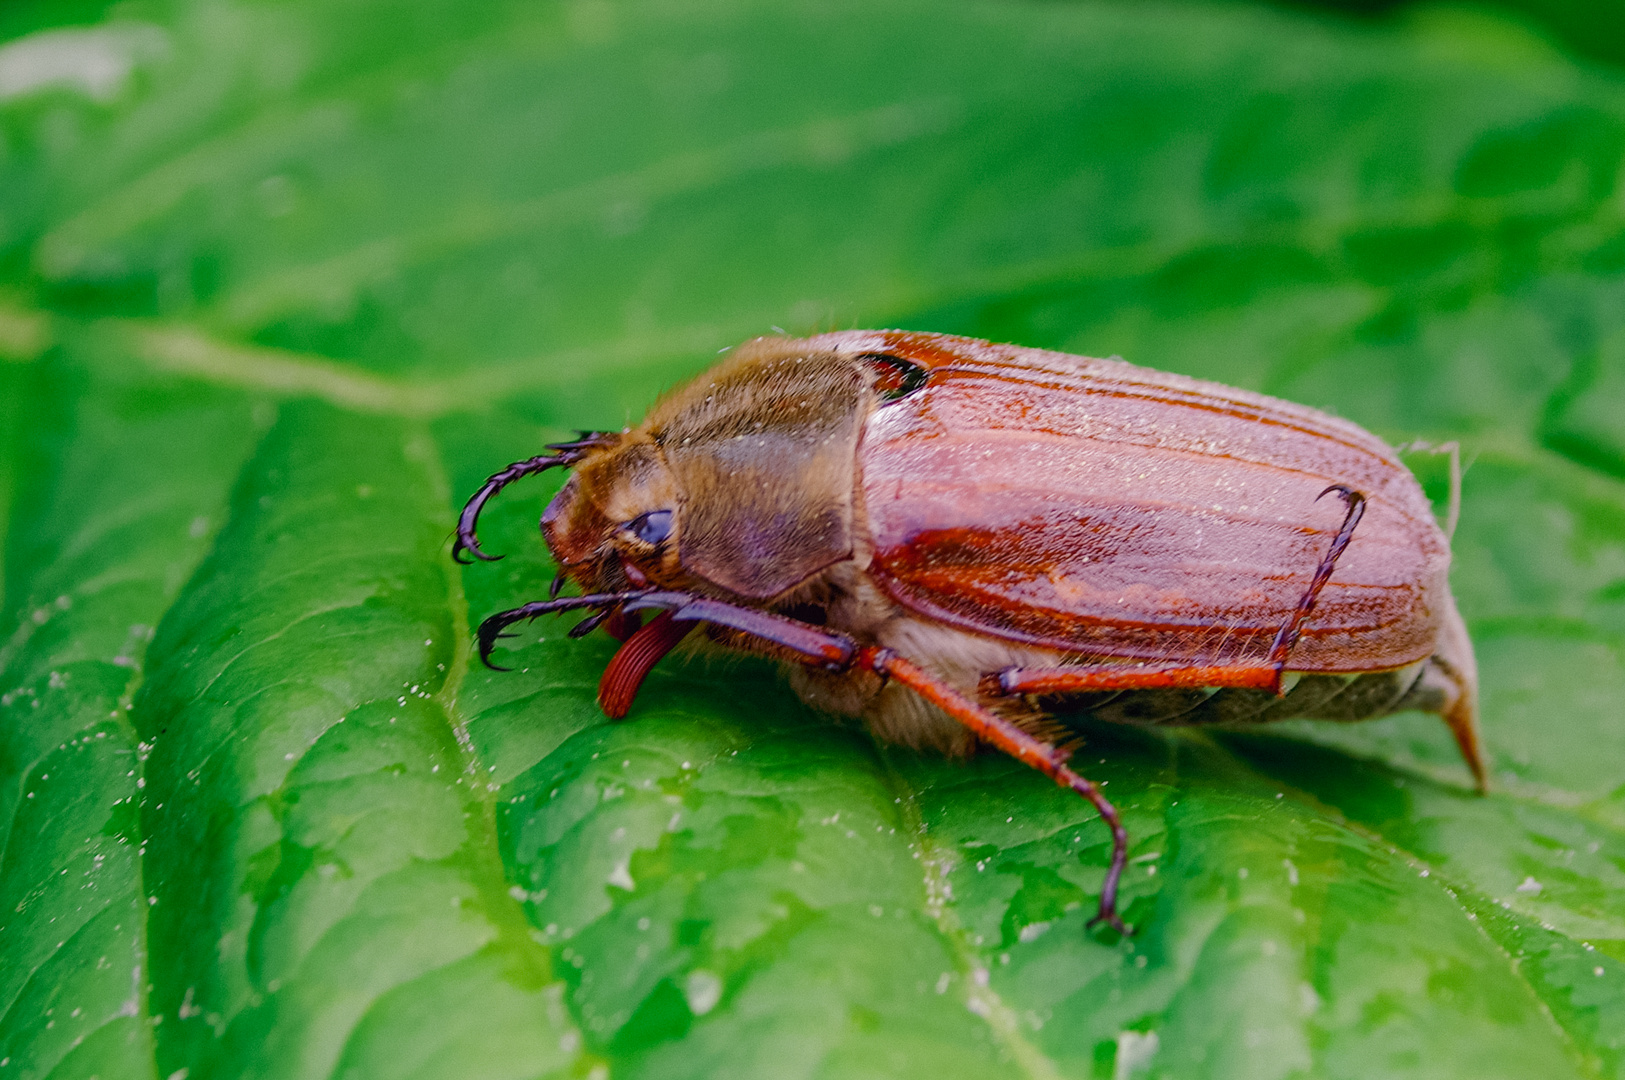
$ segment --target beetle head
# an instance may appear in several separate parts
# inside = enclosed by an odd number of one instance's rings
[[[574,467],[572,476],[545,510],[541,523],[546,544],[565,572],[587,592],[604,592],[654,584],[676,588],[683,576],[677,545],[680,503],[678,483],[653,442],[641,432],[628,434],[585,455]]]

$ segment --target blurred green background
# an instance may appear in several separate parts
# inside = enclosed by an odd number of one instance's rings
[[[0,1078],[1081,1077],[1623,1077],[1625,1063],[1625,6],[1569,0],[1509,0],[1497,5],[1000,2],[281,2],[11,0],[0,8],[0,975]],[[1476,799],[1443,725],[1417,714],[1352,726],[1292,722],[1266,732],[1143,732],[1080,720],[1080,761],[1124,810],[1134,843],[1124,902],[1135,936],[1086,931],[1109,849],[1086,804],[1001,757],[956,764],[889,748],[803,708],[763,665],[661,665],[627,722],[605,722],[593,698],[611,643],[538,623],[496,675],[468,662],[469,625],[544,590],[551,573],[534,522],[556,476],[494,504],[482,535],[507,561],[458,570],[446,556],[456,508],[489,472],[572,430],[634,420],[659,391],[750,335],[879,325],[952,332],[1128,360],[1277,394],[1353,418],[1392,442],[1460,440],[1469,463],[1453,582],[1479,651],[1494,794]],[[1411,463],[1442,504],[1443,464],[1419,454]]]

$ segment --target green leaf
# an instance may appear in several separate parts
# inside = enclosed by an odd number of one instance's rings
[[[152,2],[17,8],[0,49],[0,491],[6,550],[0,652],[0,1077],[1030,1077],[1620,1077],[1625,1061],[1625,389],[1625,80],[1489,15],[1435,9],[1367,26],[1236,6],[725,3],[678,7],[614,0],[470,7],[409,0],[269,5]],[[1446,729],[1429,716],[1219,732],[1127,729],[1080,717],[1081,765],[1122,808],[1133,841],[1123,900],[1133,937],[1084,929],[1107,866],[1107,835],[1087,804],[997,755],[957,763],[888,747],[806,708],[759,662],[663,662],[624,723],[604,720],[594,694],[614,643],[540,622],[504,646],[508,674],[470,663],[470,623],[546,591],[552,572],[534,518],[558,480],[531,481],[491,506],[482,536],[507,561],[457,569],[447,543],[458,505],[490,472],[575,428],[621,425],[727,345],[773,327],[910,326],[1127,359],[1274,393],[1348,415],[1394,442],[1460,440],[1468,461],[1453,583],[1478,647],[1494,793],[1474,797]],[[1441,457],[1410,458],[1441,507],[1449,484]]]

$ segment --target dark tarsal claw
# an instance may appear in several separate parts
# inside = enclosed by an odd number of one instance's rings
[[[494,664],[489,657],[498,640],[518,636],[502,632],[515,620],[506,619],[513,612],[503,612],[488,618],[482,622],[476,633],[478,649],[481,661],[491,670],[500,671],[509,671],[513,669]]]
[[[473,565],[473,560],[465,557],[465,552],[474,555],[476,559],[484,561],[499,561],[504,556],[487,554],[478,546],[478,542],[473,532],[474,522],[470,521],[466,536],[460,520],[451,554],[454,561],[461,565]]]
[[[1343,484],[1332,484],[1323,489],[1316,498],[1317,502],[1326,495],[1337,492],[1351,508],[1357,504],[1365,502],[1365,495]]]
[[[1100,923],[1104,923],[1125,937],[1130,936],[1132,932],[1131,928],[1124,922],[1115,910],[1107,910],[1103,907],[1086,924],[1086,929],[1091,928]]]
[[[582,638],[600,626],[618,608],[607,608],[593,613],[574,626],[567,632],[567,636],[573,640]]]

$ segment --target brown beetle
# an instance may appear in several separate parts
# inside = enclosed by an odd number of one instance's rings
[[[1447,583],[1449,547],[1419,486],[1388,446],[1352,423],[1270,397],[1121,363],[927,333],[849,331],[800,340],[761,337],[659,401],[637,429],[589,434],[493,475],[461,512],[454,554],[488,559],[474,536],[480,507],[510,481],[558,465],[574,471],[541,520],[546,543],[562,568],[549,598],[489,617],[477,631],[483,660],[510,624],[551,612],[590,610],[573,637],[602,625],[625,642],[604,672],[598,698],[608,716],[624,716],[648,670],[699,624],[716,644],[785,660],[794,689],[815,708],[862,717],[880,739],[962,755],[987,741],[1090,799],[1113,832],[1113,851],[1095,919],[1126,930],[1114,907],[1128,842],[1116,811],[1094,784],[1073,771],[1041,704],[1070,694],[1105,718],[1153,725],[1258,722],[1299,716],[1352,721],[1414,708],[1443,716],[1482,789],[1486,776],[1476,731],[1476,665]],[[558,597],[568,576],[586,595]]]

